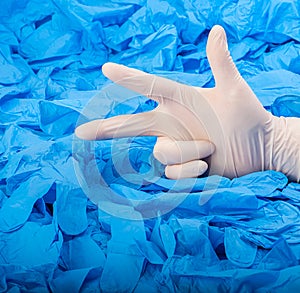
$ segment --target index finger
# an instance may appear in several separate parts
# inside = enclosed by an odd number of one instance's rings
[[[182,91],[181,92],[181,87],[186,85],[161,77],[119,64],[109,62],[102,65],[102,71],[105,76],[114,82],[128,89],[143,95],[160,103],[164,100],[169,99],[174,100],[180,100]]]

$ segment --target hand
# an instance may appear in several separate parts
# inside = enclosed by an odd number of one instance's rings
[[[286,119],[274,117],[264,109],[255,95],[238,71],[229,53],[225,31],[221,26],[214,26],[209,35],[207,43],[207,55],[215,81],[215,87],[207,89],[189,86],[121,65],[110,63],[104,64],[102,69],[105,76],[123,86],[158,102],[158,106],[153,111],[130,115],[123,115],[102,120],[95,120],[80,126],[76,129],[76,135],[80,138],[90,140],[132,136],[153,135],[158,137],[154,150],[154,156],[166,166],[165,172],[167,177],[175,179],[186,177],[197,177],[205,172],[209,165],[211,174],[218,174],[232,178],[256,171],[270,169],[282,171],[293,179],[299,179],[299,140],[295,141],[287,129]],[[284,151],[290,138],[288,144],[295,143],[297,147],[291,147],[289,152]],[[296,165],[291,161],[290,154],[296,155],[298,161]]]

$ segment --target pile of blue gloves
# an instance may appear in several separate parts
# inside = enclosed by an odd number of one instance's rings
[[[233,179],[215,176],[192,179],[171,180],[164,177],[163,167],[151,156],[156,137],[127,138],[118,140],[118,149],[113,147],[114,140],[96,141],[91,148],[89,143],[82,143],[84,148],[74,154],[74,130],[84,108],[110,82],[101,74],[101,66],[108,61],[124,64],[195,86],[210,87],[214,82],[204,50],[209,30],[214,24],[221,24],[226,30],[232,55],[242,75],[253,89],[266,109],[277,115],[300,117],[300,1],[223,1],[187,0],[183,1],[133,0],[73,1],[55,0],[3,0],[0,14],[0,292],[197,292],[264,292],[268,291],[293,292],[300,287],[300,184],[289,182],[284,174],[273,171],[258,172]],[[106,183],[98,192],[105,197],[112,190],[122,197],[142,201],[157,196],[156,217],[144,218],[135,207],[116,202],[103,209],[88,198],[82,189],[76,171],[76,164],[80,155],[84,158],[95,156],[98,169]],[[155,108],[154,102],[142,97],[118,103],[118,96],[102,95],[94,114],[97,119],[119,114],[144,112]],[[128,179],[133,169],[139,174],[148,173],[147,178],[133,183],[124,179],[114,167],[118,164],[130,162]],[[160,207],[170,205],[175,199],[180,203],[167,213],[159,214]],[[218,183],[217,189],[210,188],[210,181]],[[118,212],[121,217],[109,214],[110,209]]]

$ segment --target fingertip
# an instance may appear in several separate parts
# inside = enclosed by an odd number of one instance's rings
[[[196,172],[198,172],[198,175],[194,177],[197,177],[202,175],[208,170],[208,166],[209,167],[207,162],[200,160],[198,164],[199,164],[199,165],[195,167]]]
[[[84,137],[84,133],[82,125],[80,127],[79,125],[76,129],[75,127],[75,134],[78,138],[83,139],[84,139],[85,135]]]
[[[168,179],[172,179],[175,180],[180,178],[179,174],[181,173],[177,170],[177,173],[175,169],[175,173],[174,171],[174,165],[169,165],[165,167],[165,175]]]
[[[166,165],[168,161],[164,153],[156,150],[155,149],[154,147],[153,154],[154,158],[160,162],[161,164]]]
[[[167,138],[161,137],[158,137],[157,140],[156,144],[154,146],[153,150],[153,154],[154,158],[158,160],[161,163],[165,165],[166,165],[171,162],[169,157],[169,160],[166,154],[166,149],[169,149],[169,145],[171,145],[167,142],[171,141]],[[168,155],[170,156],[170,154]]]
[[[209,150],[208,152],[208,156],[212,155],[215,151],[216,149],[215,145],[211,142],[209,141],[207,141],[208,146]]]
[[[220,25],[214,25],[211,30],[209,34],[209,38],[210,37],[217,39],[222,38],[226,38],[226,33],[224,28]]]
[[[98,139],[99,131],[99,120],[95,120],[83,124],[75,128],[75,134],[79,139],[86,140],[96,140]]]
[[[136,78],[136,82],[142,82],[138,79],[142,76],[142,77],[148,75],[147,73],[137,69],[120,64],[111,62],[108,62],[102,65],[102,72],[104,76],[108,78],[112,81],[120,84],[125,86],[126,87],[130,88],[132,86],[127,85],[127,79],[131,79]]]
[[[102,72],[107,78],[112,79],[115,74],[118,73],[119,69],[125,66],[116,63],[110,62],[106,62],[106,63],[102,65]]]
[[[216,51],[220,52],[218,53],[219,55],[221,51],[222,52],[226,52],[228,49],[228,47],[226,33],[223,27],[219,25],[214,25],[216,26],[213,26],[208,36],[207,46],[206,49],[208,57]],[[215,59],[218,56],[214,56]]]

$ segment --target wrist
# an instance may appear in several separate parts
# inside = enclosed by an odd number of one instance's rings
[[[266,148],[265,169],[269,169],[279,171],[283,173],[292,181],[298,181],[299,183],[300,177],[300,118],[291,118],[271,116],[270,122],[268,124],[266,134]]]

